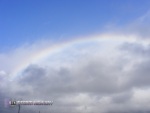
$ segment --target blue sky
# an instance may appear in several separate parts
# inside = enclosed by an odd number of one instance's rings
[[[69,38],[77,36],[98,33],[106,30],[105,27],[106,25],[111,24],[118,26],[123,26],[133,21],[137,18],[144,14],[149,10],[150,2],[149,0],[93,0],[0,0],[0,51],[4,51],[9,49],[20,45],[24,43],[30,43],[44,38],[48,38],[52,40],[57,40],[61,37],[63,39]]]

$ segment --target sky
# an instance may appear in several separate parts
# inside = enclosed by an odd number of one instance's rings
[[[50,112],[57,113],[139,113],[149,113],[150,111],[150,57],[150,6],[150,0],[64,0],[0,0],[0,113],[16,113],[18,109],[18,106],[12,108],[4,106],[4,102],[6,99],[39,100],[53,100],[54,104],[51,106],[21,106],[21,112],[24,113],[28,112],[35,113],[40,111],[46,113]]]
[[[120,26],[122,26],[132,22],[137,18],[146,13],[149,9],[150,4],[148,0],[143,0],[145,1],[139,0],[136,1],[132,0],[124,0],[126,1],[114,0],[111,1],[107,0],[93,0],[95,1],[87,0],[49,0],[43,0],[45,1],[37,0],[17,0],[13,1],[9,0],[0,0],[0,12],[1,16],[0,21],[0,33],[1,41],[0,43],[1,47],[1,51],[7,49],[11,49],[11,47],[15,47],[21,45],[26,42],[33,42],[36,40],[43,38],[57,40],[61,37],[65,38],[69,38],[77,36],[98,33],[101,31],[105,31],[104,27],[110,24]]]

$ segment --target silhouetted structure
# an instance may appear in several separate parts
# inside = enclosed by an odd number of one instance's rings
[[[20,107],[21,107],[19,103],[18,107],[19,105],[18,113],[20,113]]]

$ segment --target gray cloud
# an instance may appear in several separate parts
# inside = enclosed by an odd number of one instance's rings
[[[22,77],[15,82],[15,84],[9,84],[14,86],[18,86],[20,87],[11,90],[11,94],[16,97],[20,98],[21,97],[25,99],[38,99],[36,98],[45,99],[54,99],[54,105],[51,109],[54,112],[82,112],[86,111],[91,112],[132,112],[149,112],[150,108],[140,109],[142,108],[137,108],[132,104],[138,104],[135,102],[131,102],[134,96],[133,88],[138,88],[149,87],[149,62],[144,60],[140,63],[135,63],[133,67],[127,72],[123,70],[127,65],[127,63],[121,63],[127,60],[119,56],[111,62],[106,62],[108,60],[102,59],[98,56],[94,57],[91,55],[85,59],[83,58],[79,59],[77,63],[72,65],[73,68],[69,68],[64,66],[60,66],[59,68],[53,67],[43,67],[38,64],[31,65],[25,69],[22,73]],[[134,57],[134,54],[136,54],[137,49],[130,49],[134,46],[126,46],[128,47],[122,46],[125,47],[125,51],[128,50],[131,52],[127,53],[128,54]],[[28,107],[25,109],[34,110]],[[45,112],[50,109],[47,107]],[[43,107],[39,108],[44,111]],[[141,48],[142,50],[142,46],[138,46]],[[142,54],[140,51],[138,54]]]
[[[137,55],[141,57],[146,56],[148,57],[150,54],[150,45],[148,45],[145,47],[144,45],[136,43],[125,43],[119,48],[125,52],[130,52],[130,54],[132,54]]]
[[[150,57],[149,59],[150,51],[150,47],[148,44],[146,47],[140,44],[134,43],[126,43],[121,46],[121,50],[126,54],[123,54],[124,56],[129,55],[134,57],[137,62],[132,65],[132,70],[130,70],[128,74],[130,74],[129,81],[128,85],[131,87],[131,86],[136,87],[149,87],[150,84],[149,83],[150,75],[149,77],[150,69]]]

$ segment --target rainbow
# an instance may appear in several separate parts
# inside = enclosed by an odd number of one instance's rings
[[[16,67],[15,68],[11,73],[11,78],[13,79],[20,75],[23,70],[27,68],[30,64],[41,60],[45,58],[47,56],[51,55],[56,52],[58,52],[75,44],[87,42],[96,41],[96,42],[101,41],[107,41],[111,42],[120,43],[126,41],[130,42],[134,42],[138,39],[135,38],[135,36],[128,36],[128,39],[127,36],[122,35],[108,34],[101,34],[103,35],[87,36],[86,38],[82,37],[76,38],[72,40],[69,40],[61,43],[55,44],[57,45],[47,47],[41,50],[36,53],[35,53],[31,56],[30,56],[23,61]]]

